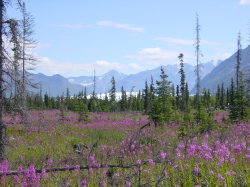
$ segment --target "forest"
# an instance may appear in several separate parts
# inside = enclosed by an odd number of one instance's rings
[[[93,77],[93,90],[90,95],[84,87],[78,94],[71,95],[71,90],[67,89],[60,95],[53,97],[41,90],[36,93],[29,91],[33,89],[40,90],[39,86],[29,78],[29,72],[35,61],[35,56],[30,52],[37,42],[33,39],[34,25],[34,19],[27,9],[24,1],[20,0],[11,3],[6,1],[0,0],[0,52],[0,180],[1,186],[127,186],[250,186],[250,54],[248,60],[248,70],[241,69],[242,57],[241,33],[237,35],[235,67],[230,86],[226,87],[223,83],[218,85],[216,93],[210,93],[210,89],[201,89],[200,63],[202,56],[201,50],[200,27],[199,14],[195,18],[195,37],[194,46],[196,66],[194,73],[196,80],[196,94],[190,94],[189,86],[184,69],[185,64],[185,54],[181,52],[175,57],[178,59],[180,83],[176,86],[169,80],[165,68],[161,66],[158,77],[151,77],[151,82],[145,81],[145,88],[138,92],[117,87],[114,75],[110,81],[110,88],[105,94],[105,98],[100,98],[96,92],[96,76]],[[17,19],[8,18],[6,11],[8,6],[15,7],[21,16]],[[117,96],[118,91],[122,96]]]

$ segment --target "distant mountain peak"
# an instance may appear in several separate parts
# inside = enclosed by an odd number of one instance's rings
[[[116,70],[111,70],[109,71],[108,72],[103,74],[102,76],[109,75],[109,76],[118,75],[126,75]]]
[[[119,92],[122,86],[123,86],[126,91],[131,91],[132,87],[136,91],[143,90],[145,86],[145,81],[150,82],[152,76],[154,81],[159,80],[160,76],[160,67],[157,67],[151,70],[145,70],[141,72],[133,74],[127,75],[120,72],[116,70],[111,70],[106,73],[102,74],[103,75],[96,76],[96,93],[106,93],[110,89],[111,85],[110,81],[113,75],[115,77],[117,92]],[[42,92],[47,92],[51,94],[51,96],[56,96],[66,92],[66,88],[70,89],[70,95],[76,94],[81,91],[86,87],[88,93],[92,93],[93,89],[93,83],[94,79],[93,75],[91,76],[86,76],[70,77],[66,78],[62,76],[57,74],[52,76],[48,76],[40,74],[34,74],[35,82],[40,82],[44,91]],[[180,77],[178,71],[179,73],[179,64],[174,64],[172,65],[164,65],[165,70],[168,75],[168,79],[175,85],[179,84]],[[190,88],[194,86],[195,82],[195,74],[194,72],[195,66],[190,64],[185,63],[184,68],[186,75],[187,80]],[[215,67],[211,64],[205,63],[202,75],[206,76],[205,75],[211,71]]]

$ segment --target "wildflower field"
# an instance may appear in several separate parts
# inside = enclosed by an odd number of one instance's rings
[[[29,117],[29,126],[21,125],[19,117],[15,116],[5,115],[4,120],[7,126],[7,136],[6,159],[0,164],[1,186],[127,186],[246,186],[250,186],[250,122],[233,124],[225,123],[226,114],[221,112],[214,115],[217,122],[212,130],[204,133],[180,135],[180,124],[167,124],[162,127],[156,127],[149,123],[147,116],[140,113],[89,113],[89,122],[78,122],[78,114],[67,111],[65,120],[61,120],[59,109],[45,111],[31,111]]]

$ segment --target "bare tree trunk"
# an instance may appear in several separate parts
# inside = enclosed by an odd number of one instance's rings
[[[4,4],[3,0],[0,0],[0,160],[3,160],[5,151],[5,128],[6,128],[2,118],[3,118],[3,82],[4,84],[3,75],[3,65],[4,61],[3,54],[3,37],[2,39],[3,31],[3,14]]]
[[[236,89],[239,90],[240,75],[240,71],[241,59],[242,61],[241,56],[241,49],[242,51],[241,46],[241,34],[239,31],[237,42],[237,53],[236,57],[237,61],[236,66]]]
[[[26,97],[27,92],[26,88],[27,83],[28,84],[26,72],[26,64],[32,59],[34,59],[31,56],[27,55],[27,51],[26,53],[27,48],[31,48],[30,47],[26,45],[30,45],[33,43],[34,43],[31,38],[30,38],[33,32],[32,27],[33,20],[30,14],[27,12],[25,3],[23,1],[19,1],[19,6],[21,11],[22,17],[22,22],[21,29],[22,34],[21,39],[22,37],[21,50],[21,57],[22,61],[21,64],[22,68],[21,69],[22,73],[22,77],[20,81],[21,82],[20,91],[20,97],[21,101],[20,106],[21,111],[22,123],[26,124],[27,126],[28,122],[28,118],[27,120],[28,114],[27,115]]]
[[[199,102],[200,90],[201,87],[200,82],[200,58],[201,54],[200,45],[200,32],[199,17],[197,13],[196,18],[196,30],[195,28],[196,34],[195,46],[196,56],[196,90],[197,88],[196,93],[198,102]]]

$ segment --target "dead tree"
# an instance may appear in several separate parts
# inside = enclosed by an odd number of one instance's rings
[[[200,72],[200,59],[202,55],[201,53],[200,44],[201,40],[200,39],[200,31],[199,16],[200,15],[196,14],[196,23],[195,32],[196,36],[194,45],[195,45],[196,64],[196,70],[195,68],[196,78],[196,89],[197,101],[199,104],[199,99],[201,86],[200,83],[201,79]]]
[[[21,105],[20,110],[21,108],[21,114],[23,123],[26,124],[28,123],[27,118],[27,104],[26,100],[27,94],[27,86],[35,87],[35,85],[30,82],[29,75],[27,71],[28,69],[32,69],[33,67],[31,66],[35,65],[35,59],[31,52],[31,51],[34,47],[36,43],[36,42],[32,37],[34,33],[33,29],[34,25],[34,20],[31,14],[27,11],[26,6],[24,2],[20,0],[18,0],[18,3],[22,16],[20,27],[21,33],[20,43],[21,47],[21,67],[22,77],[20,83],[20,89]]]
[[[26,62],[32,60],[32,58],[27,51],[27,46],[31,44],[29,36],[32,34],[31,20],[25,8],[25,4],[21,0],[17,0],[17,2],[22,11],[21,12],[23,15],[23,22],[22,32],[20,32],[20,28],[17,19],[7,19],[5,15],[5,7],[9,4],[9,0],[0,0],[0,162],[4,157],[5,151],[5,147],[6,127],[3,121],[3,113],[4,99],[6,88],[14,86],[10,84],[11,80],[15,86],[15,95],[21,95],[20,101],[21,100],[20,104],[21,108],[23,108],[26,95],[25,88],[27,77],[25,74],[27,69],[25,66]],[[22,59],[22,71],[20,71],[20,62]],[[11,50],[8,48],[10,47],[5,44],[8,43],[12,46]],[[22,72],[22,78],[21,80],[20,72]],[[19,34],[22,33],[22,35]]]
[[[241,58],[242,54],[241,56],[242,49],[241,44],[241,34],[239,31],[237,42],[237,52],[236,57],[237,61],[236,66],[236,87],[237,91],[239,88],[240,76],[241,70],[240,72],[241,60],[242,60]]]
[[[2,160],[4,156],[5,148],[5,143],[6,127],[4,123],[3,122],[3,93],[4,91],[3,86],[4,82],[3,77],[3,66],[4,62],[3,51],[3,25],[4,19],[3,21],[4,13],[4,1],[2,0],[0,0],[0,160]]]

